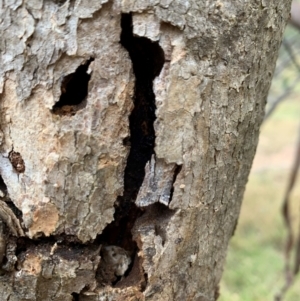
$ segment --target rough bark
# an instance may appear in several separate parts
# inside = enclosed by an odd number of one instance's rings
[[[2,192],[0,250],[3,270],[0,279],[1,300],[78,300],[83,301],[106,300],[215,300],[229,240],[236,225],[242,197],[257,143],[259,127],[263,119],[265,103],[283,31],[289,15],[290,0],[249,1],[115,0],[90,1],[86,0],[67,1],[12,0],[0,2],[0,50],[1,144],[0,167]]]

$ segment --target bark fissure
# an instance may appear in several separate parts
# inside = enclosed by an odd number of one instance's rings
[[[88,92],[88,83],[91,77],[91,74],[87,73],[90,64],[95,58],[91,58],[83,64],[78,67],[75,72],[68,75],[63,78],[61,85],[61,95],[59,101],[53,106],[52,113],[59,115],[75,115],[78,110],[85,107],[86,103],[86,99]]]
[[[131,149],[127,161],[124,179],[124,199],[130,201],[136,199],[137,194],[145,176],[145,168],[146,164],[154,153],[155,139],[154,122],[156,118],[155,112],[156,108],[155,101],[155,95],[153,91],[153,81],[155,77],[159,75],[164,63],[164,54],[162,48],[155,42],[143,37],[134,37],[132,31],[132,18],[130,14],[123,14],[121,27],[122,25],[121,43],[128,52],[132,61],[135,80],[134,108],[129,118],[130,130],[130,139]]]
[[[169,205],[171,202],[173,197],[174,189],[174,184],[176,180],[178,175],[182,169],[182,165],[176,165],[173,176],[172,185],[172,187],[170,192]]]
[[[158,43],[143,37],[134,37],[132,29],[132,18],[131,14],[122,14],[121,25],[122,29],[120,43],[128,52],[132,62],[133,71],[135,76],[134,107],[129,118],[130,136],[125,142],[131,146],[124,173],[124,189],[123,196],[119,196],[115,204],[115,208],[114,221],[105,228],[99,239],[110,245],[116,245],[121,247],[128,251],[132,259],[132,262],[129,269],[133,268],[138,249],[136,242],[133,240],[131,232],[137,218],[143,214],[143,210],[136,206],[135,201],[145,176],[145,166],[154,153],[155,137],[154,122],[156,118],[155,112],[156,108],[155,101],[155,95],[153,91],[153,81],[155,77],[159,75],[164,63],[164,52]],[[145,283],[146,276],[143,275]],[[112,283],[116,285],[118,281]]]

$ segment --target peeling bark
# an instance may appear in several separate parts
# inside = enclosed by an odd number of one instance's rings
[[[0,4],[0,102],[1,127],[0,132],[0,260],[2,264],[0,279],[1,300],[74,300],[85,301],[108,300],[211,300],[216,300],[227,247],[237,221],[242,197],[256,147],[260,125],[263,119],[265,103],[283,31],[288,18],[290,1],[277,0],[240,2],[229,0],[221,2],[216,1],[146,0],[58,1],[14,0]]]

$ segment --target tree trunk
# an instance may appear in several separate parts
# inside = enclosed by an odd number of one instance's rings
[[[1,2],[1,52],[0,67],[1,129],[0,183],[2,200],[0,204],[0,259],[3,265],[0,280],[1,300],[76,300],[85,301],[108,300],[194,300],[216,300],[228,243],[235,229],[245,186],[258,140],[259,127],[263,119],[265,103],[283,31],[289,15],[290,0],[250,1],[115,0],[111,1],[12,0]]]

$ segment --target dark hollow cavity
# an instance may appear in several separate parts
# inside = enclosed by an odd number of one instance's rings
[[[61,95],[59,100],[53,107],[52,113],[60,115],[65,115],[69,114],[74,115],[78,109],[85,106],[85,102],[88,92],[88,83],[91,77],[91,74],[88,74],[87,71],[90,64],[95,58],[91,58],[84,64],[79,66],[74,73],[72,73],[64,77],[61,84]]]
[[[75,293],[70,294],[72,295],[72,301],[79,301],[80,300],[79,295],[80,294],[73,292]]]

